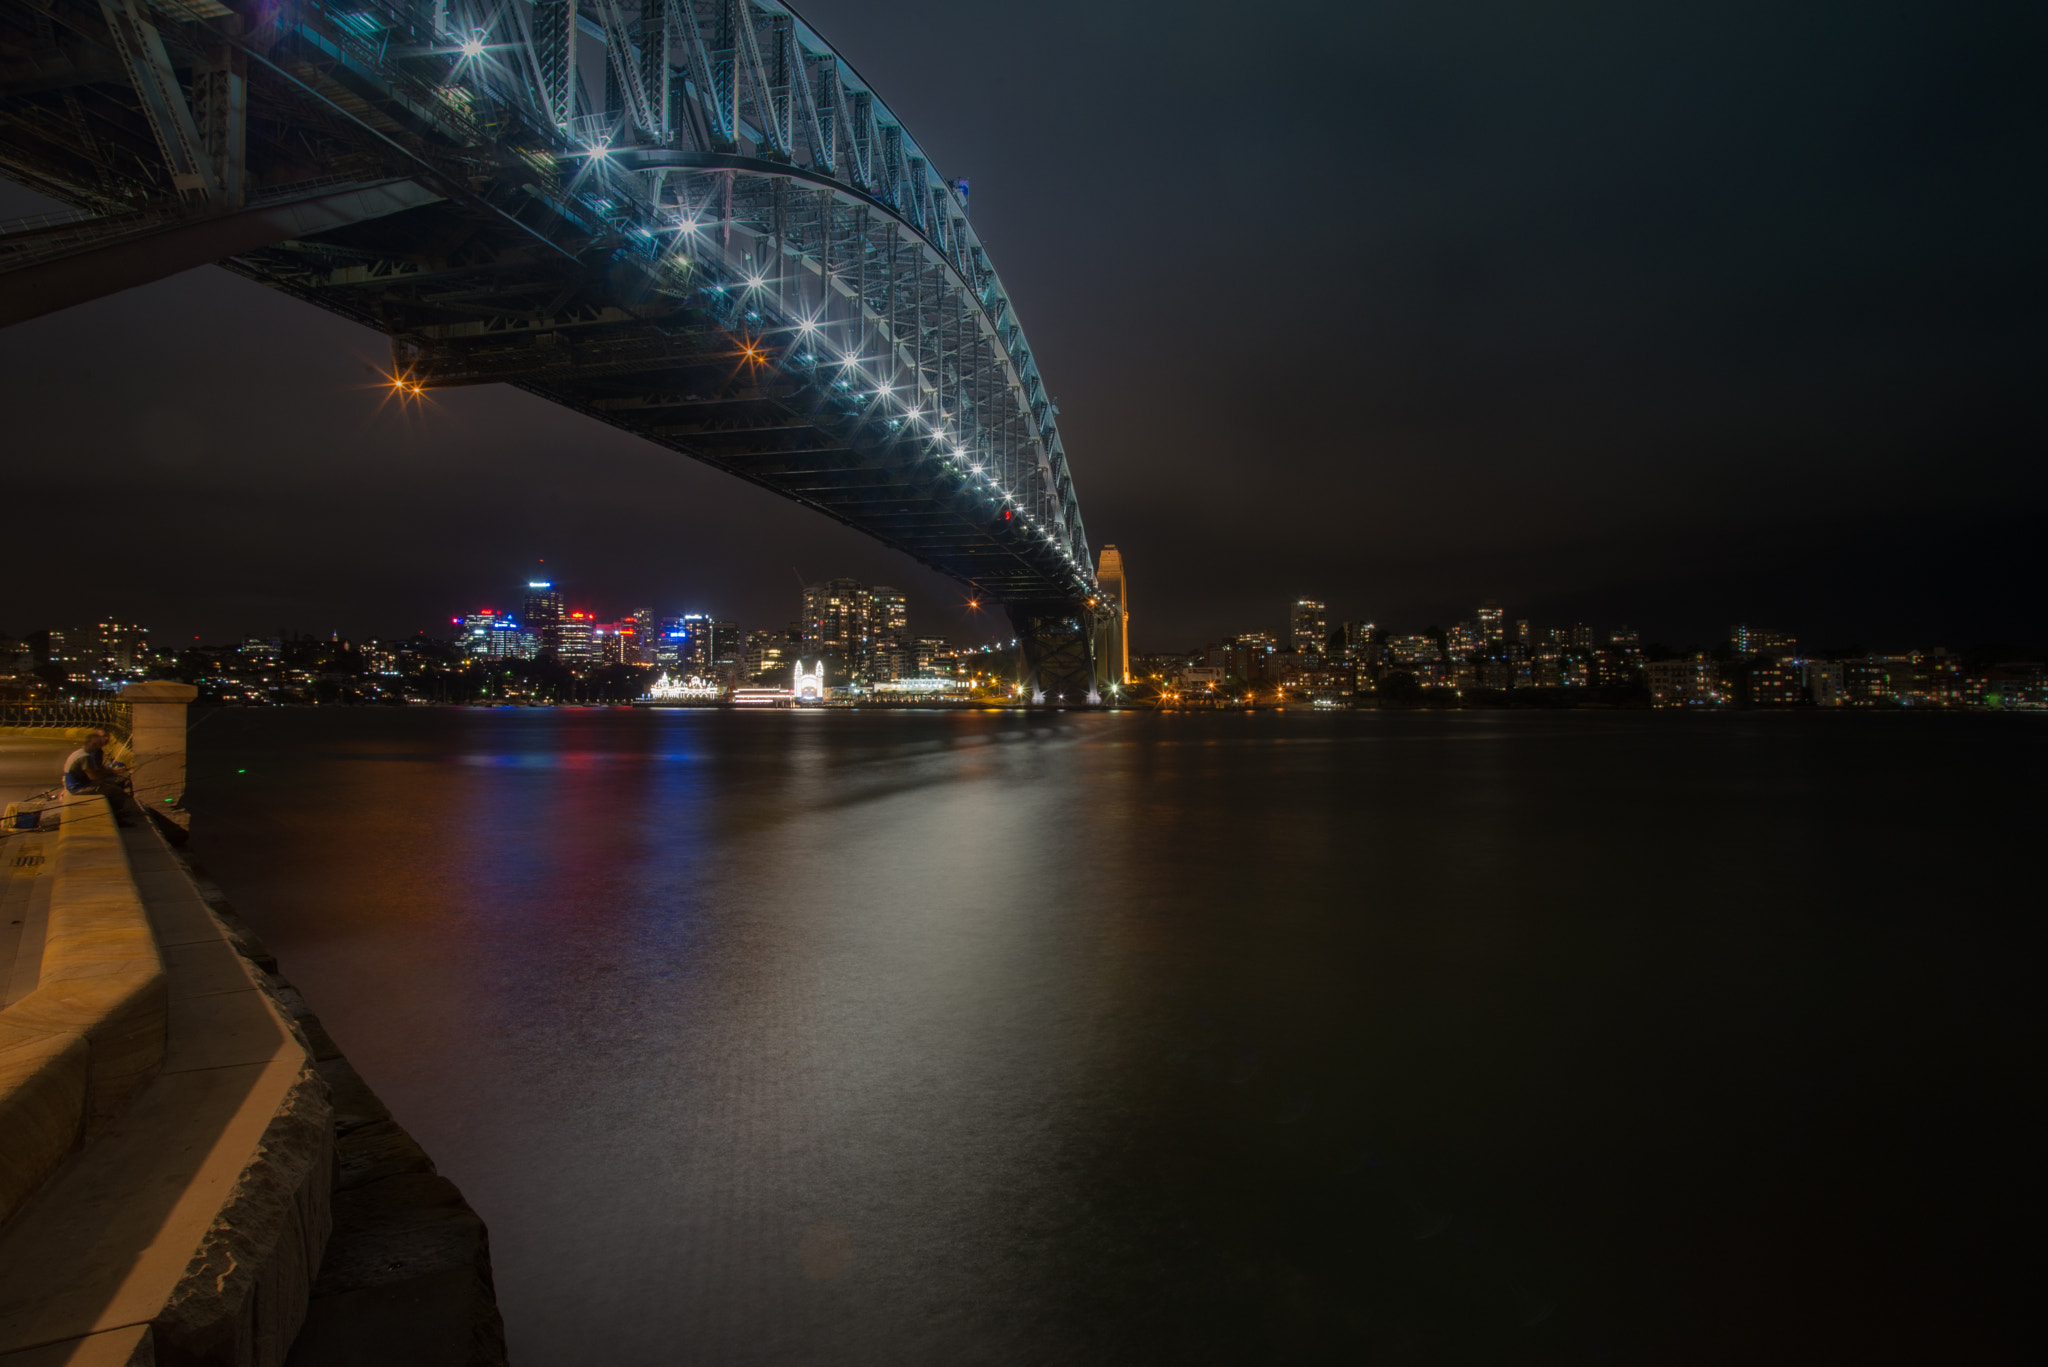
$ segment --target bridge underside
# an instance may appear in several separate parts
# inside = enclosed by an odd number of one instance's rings
[[[310,0],[283,20],[239,19],[213,0],[191,0],[180,23],[136,0],[51,0],[23,17],[1,0],[0,124],[0,172],[78,205],[85,215],[0,235],[0,325],[210,261],[388,335],[394,392],[413,400],[450,385],[508,383],[784,495],[893,546],[1010,612],[1042,700],[1073,704],[1097,698],[1097,589],[1049,403],[1002,291],[956,205],[906,139],[876,122],[870,96],[857,158],[852,122],[796,157],[789,132],[719,131],[701,114],[679,121],[662,142],[575,154],[515,86],[421,38],[429,4],[342,13]],[[742,3],[731,11],[788,48],[794,20]],[[651,7],[671,55],[684,51],[677,8]],[[818,52],[793,48],[798,80],[827,81]],[[746,106],[789,121],[786,92]],[[367,18],[385,26],[380,42],[360,31]]]

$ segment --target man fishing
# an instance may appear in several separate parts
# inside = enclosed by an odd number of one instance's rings
[[[68,756],[63,767],[63,785],[68,794],[96,794],[104,796],[117,823],[124,827],[132,824],[128,815],[132,800],[131,781],[125,765],[107,758],[104,751],[111,738],[105,729],[95,728],[88,733],[83,745]]]

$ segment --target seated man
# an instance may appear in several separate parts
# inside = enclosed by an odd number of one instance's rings
[[[83,746],[67,757],[63,767],[63,784],[67,793],[76,795],[97,794],[105,796],[117,823],[123,826],[131,825],[128,819],[130,782],[125,766],[106,757],[103,751],[111,738],[107,730],[96,728],[89,732]]]

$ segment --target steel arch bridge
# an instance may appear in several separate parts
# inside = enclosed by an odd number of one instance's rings
[[[389,334],[393,386],[408,396],[451,385],[509,383],[790,497],[903,551],[1010,611],[1041,699],[1097,699],[1110,605],[1099,590],[1055,412],[1013,305],[968,219],[966,183],[949,184],[889,108],[821,36],[778,0],[0,0],[0,173],[74,207],[0,229],[0,325],[211,262]]]

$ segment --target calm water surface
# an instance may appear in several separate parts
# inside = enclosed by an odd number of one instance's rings
[[[262,932],[358,1066],[487,1220],[516,1364],[1515,1362],[2015,1362],[2037,1359],[2041,1190],[2041,785],[2048,731],[2036,718],[1653,714],[1057,715],[332,709],[213,713],[193,735],[194,853]]]

